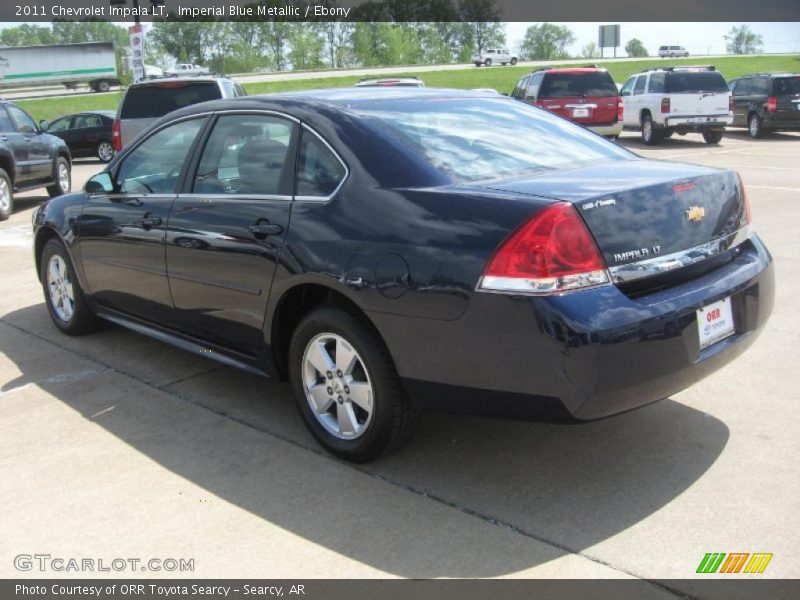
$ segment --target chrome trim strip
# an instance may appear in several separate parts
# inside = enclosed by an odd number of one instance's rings
[[[257,375],[269,377],[268,374],[253,366],[202,344],[187,339],[124,317],[108,309],[98,310],[98,316],[104,319],[139,333],[198,355],[206,357],[226,365],[238,368]]]
[[[743,227],[737,231],[724,237],[684,250],[646,260],[609,267],[609,272],[614,283],[623,283],[657,275],[679,268],[691,265],[715,256],[746,241],[750,236],[749,227]]]
[[[348,166],[335,149],[317,132],[305,123],[302,123],[302,128],[308,131],[319,139],[328,149],[340,163],[345,170],[345,174],[333,192],[327,196],[312,196],[296,195],[294,198],[295,201],[301,201],[326,202],[332,199],[337,194],[348,178],[350,173]]]
[[[229,202],[258,200],[277,201],[291,201],[293,197],[291,195],[265,194],[255,194],[219,193],[215,194],[207,193],[179,193],[179,199],[215,200],[222,200]]]

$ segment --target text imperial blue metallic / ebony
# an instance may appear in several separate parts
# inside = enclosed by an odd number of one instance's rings
[[[772,257],[750,227],[749,209],[743,184],[735,172],[694,165],[646,160],[559,116],[495,94],[434,89],[359,88],[270,95],[202,103],[169,114],[140,135],[80,192],[53,199],[34,214],[36,263],[53,323],[68,334],[86,333],[102,318],[249,371],[288,378],[301,413],[312,434],[330,451],[348,460],[365,461],[401,443],[409,434],[422,407],[511,416],[593,419],[641,406],[686,388],[733,359],[752,343],[773,309]]]

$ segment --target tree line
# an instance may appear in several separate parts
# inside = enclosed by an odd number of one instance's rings
[[[172,15],[152,23],[147,35],[146,63],[169,68],[175,61],[202,64],[219,73],[295,70],[468,62],[473,52],[506,45],[506,32],[492,0],[386,0],[382,2],[368,2],[357,7],[372,19],[355,22],[319,21],[257,21],[253,20],[213,21],[183,20]],[[127,28],[104,21],[54,21],[51,27],[26,23],[0,30],[0,45],[13,46],[101,41],[113,41],[120,51],[128,46]],[[548,23],[538,23],[528,27],[518,46],[520,60],[557,60],[570,58],[569,47],[577,40],[570,27]],[[762,39],[744,26],[733,28],[726,38],[729,54],[758,52]],[[632,39],[624,46],[627,56],[646,58],[648,51],[639,39]],[[580,50],[580,57],[595,58],[600,54],[595,42],[589,42]],[[443,20],[432,21],[414,20],[426,16]]]

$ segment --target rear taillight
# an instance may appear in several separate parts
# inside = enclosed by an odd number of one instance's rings
[[[750,225],[752,220],[750,207],[748,195],[742,179],[740,174],[737,173],[739,184],[744,205],[744,209],[746,224]]]
[[[731,112],[733,111],[734,107],[733,99],[732,95],[728,97],[728,111]]]
[[[773,96],[772,97],[768,97],[767,102],[766,108],[768,112],[772,113],[777,111],[777,98]]]
[[[624,112],[624,106],[623,101],[621,97],[618,98],[617,111],[617,121],[621,122],[622,120],[623,122]]]
[[[549,206],[537,213],[507,238],[494,253],[485,270],[478,287],[479,290],[512,293],[549,294],[607,284],[609,279],[604,261],[594,241],[574,207],[569,203],[558,203]]]
[[[670,98],[668,97],[664,97],[661,101],[661,113],[669,113],[670,111]]]
[[[121,134],[120,129],[120,119],[114,119],[112,127],[112,142],[114,150],[118,152],[122,150]]]

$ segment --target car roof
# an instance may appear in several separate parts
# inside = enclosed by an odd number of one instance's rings
[[[200,83],[216,82],[222,80],[226,80],[233,81],[226,77],[221,75],[207,74],[199,75],[181,75],[155,76],[149,77],[137,83],[131,84],[128,89],[135,87],[151,85],[156,85],[161,83],[180,82],[202,82]]]

